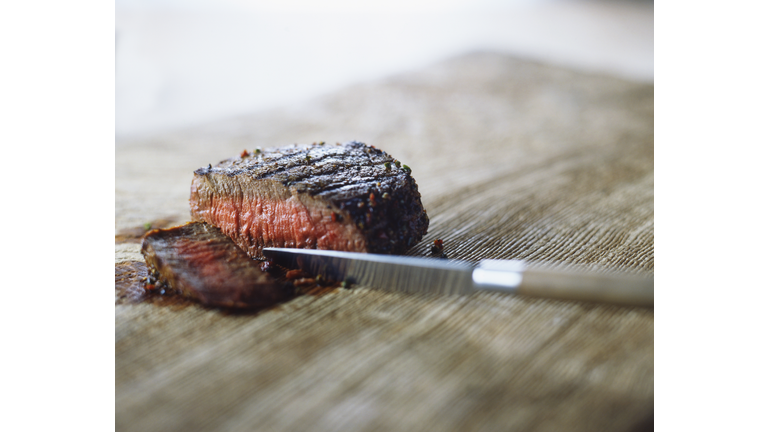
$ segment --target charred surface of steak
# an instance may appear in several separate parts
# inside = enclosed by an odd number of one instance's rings
[[[262,247],[294,247],[391,254],[401,254],[419,241],[427,231],[429,219],[423,207],[419,191],[410,169],[383,151],[354,140],[345,144],[327,145],[323,143],[303,146],[289,146],[262,151],[244,152],[239,156],[196,170],[191,187],[190,204],[192,218],[218,227],[252,257],[261,257]]]

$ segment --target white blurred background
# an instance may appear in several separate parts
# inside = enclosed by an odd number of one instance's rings
[[[348,0],[312,1],[308,0],[260,1],[236,0],[116,0],[116,136],[144,135],[250,112],[294,104],[349,85],[412,70],[470,51],[485,50],[511,54],[528,59],[647,82],[653,82],[653,2],[640,0],[510,0],[371,0],[363,2]]]

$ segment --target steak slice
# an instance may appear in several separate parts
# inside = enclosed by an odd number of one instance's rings
[[[294,289],[288,284],[278,282],[275,278],[260,269],[260,262],[251,259],[217,228],[203,223],[188,223],[181,226],[168,229],[151,231],[144,236],[141,250],[147,264],[150,275],[157,279],[159,283],[167,286],[206,305],[240,308],[268,306],[290,298]]]
[[[203,221],[218,227],[253,258],[261,257],[262,247],[310,248],[390,254],[400,254],[419,241],[427,231],[429,219],[422,205],[417,186],[410,169],[379,149],[355,141],[344,144],[328,145],[291,146],[247,153],[195,171],[191,187],[190,206],[193,220]]]

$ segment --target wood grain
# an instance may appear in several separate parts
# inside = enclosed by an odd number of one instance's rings
[[[550,431],[644,430],[653,427],[653,310],[535,299],[483,293],[467,297],[411,296],[360,288],[298,298],[274,308],[251,314],[235,314],[194,305],[177,309],[152,303],[116,302],[116,428],[122,431],[183,430],[335,431],[340,430]],[[457,58],[416,72],[339,91],[305,105],[245,116],[168,134],[119,141],[116,146],[116,234],[158,220],[186,220],[192,170],[250,149],[299,142],[360,140],[386,150],[412,168],[431,221],[428,236],[408,253],[423,256],[434,239],[443,239],[448,257],[475,261],[485,258],[524,259],[555,267],[627,271],[647,276],[653,275],[653,86],[570,71],[489,53],[478,53]],[[135,260],[135,243],[116,245],[116,261]]]

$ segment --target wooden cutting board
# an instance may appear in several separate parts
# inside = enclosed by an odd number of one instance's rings
[[[510,430],[631,431],[653,429],[653,310],[533,299],[481,293],[468,297],[410,296],[361,288],[300,297],[270,309],[243,315],[170,300],[135,301],[138,292],[118,288],[133,284],[142,270],[137,240],[146,225],[165,226],[189,220],[187,199],[193,170],[250,149],[283,144],[359,140],[385,150],[411,167],[431,221],[428,235],[409,254],[425,255],[434,239],[443,239],[448,257],[473,261],[485,258],[519,259],[596,270],[611,268],[652,276],[654,267],[653,86],[531,63],[502,55],[485,53],[462,56],[420,71],[352,87],[304,105],[250,115],[166,134],[118,141],[116,147],[116,427],[120,431],[185,430],[258,430],[273,431],[402,430],[481,431]]]

